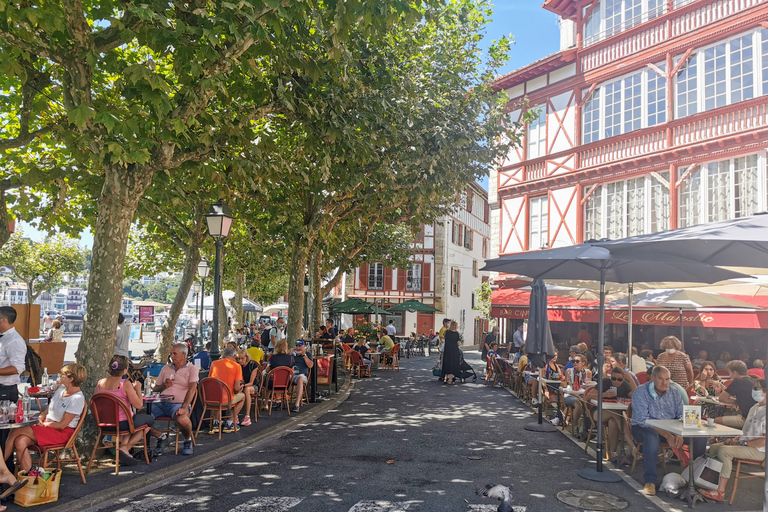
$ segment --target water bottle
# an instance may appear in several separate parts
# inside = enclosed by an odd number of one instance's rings
[[[47,367],[45,367],[42,374],[41,379],[41,387],[47,387],[49,384],[49,375],[47,371]]]
[[[31,401],[29,395],[25,392],[22,398],[22,403],[23,415],[25,418],[29,418],[31,414]]]

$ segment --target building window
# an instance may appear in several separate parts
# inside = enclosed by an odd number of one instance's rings
[[[529,202],[529,250],[544,248],[548,245],[548,196],[539,196],[541,197],[531,198]]]
[[[472,212],[473,204],[473,197],[474,195],[472,190],[468,190],[467,192],[466,205],[466,209],[468,212]]]
[[[384,272],[384,268],[382,264],[377,262],[369,266],[368,289],[373,290],[383,290]]]
[[[584,236],[585,240],[606,238],[621,238],[668,229],[669,187],[669,173],[659,173],[658,177],[651,175],[597,186],[587,199],[585,206],[585,227]]]
[[[451,268],[451,295],[456,297],[460,296],[460,269]]]
[[[463,225],[453,220],[452,225],[452,242],[456,245],[462,246]]]
[[[584,29],[584,45],[588,46],[619,33],[630,29],[642,23],[660,16],[666,11],[666,0],[599,0],[586,21]],[[588,13],[590,6],[584,8],[584,14]]]
[[[630,132],[643,128],[657,125],[666,121],[666,79],[651,68],[647,68],[608,83],[602,84],[593,91],[592,95],[585,104],[583,111],[583,140],[584,144]],[[663,73],[666,67],[660,62],[657,66]]]
[[[473,234],[470,228],[465,226],[464,231],[464,248],[469,249],[467,250],[472,250],[473,246]]]
[[[482,243],[482,258],[484,259],[488,258],[488,240],[485,238],[483,238]]]
[[[680,190],[680,226],[685,227],[710,222],[732,219],[751,215],[765,208],[766,201],[765,193],[760,191],[766,180],[765,165],[756,154],[727,160],[707,163],[702,165],[685,178]],[[680,177],[687,171],[684,167],[677,171]]]
[[[478,264],[477,260],[473,260],[472,269],[472,273],[473,277],[478,277]]]
[[[768,94],[766,83],[768,67],[766,38],[768,38],[768,31],[761,29],[701,49],[690,56],[688,61],[675,78],[677,101],[677,118],[679,118],[736,103],[753,98],[757,94]],[[755,86],[762,78],[763,88],[755,91]]]
[[[421,291],[421,264],[414,263],[410,269],[406,273],[406,291]]]
[[[538,116],[528,125],[527,138],[527,159],[532,159],[545,156],[546,152],[546,106],[539,107]]]

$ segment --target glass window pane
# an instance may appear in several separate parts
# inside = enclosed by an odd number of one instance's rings
[[[587,200],[585,207],[585,240],[596,239],[600,239],[604,237],[602,227],[602,211],[603,189],[602,185],[597,185],[597,189],[593,192]]]
[[[654,175],[651,182],[650,214],[651,220],[650,232],[657,232],[669,229],[669,211],[670,206],[669,187],[660,181]],[[669,172],[660,173],[658,174],[669,184]]]
[[[685,117],[694,114],[698,112],[697,105],[697,54],[692,54],[678,73],[676,78],[677,96],[677,118]]]
[[[701,169],[698,169],[690,174],[682,184],[680,188],[680,227],[686,227],[700,224],[701,188]],[[679,168],[678,175],[682,177],[687,168]]]
[[[645,234],[645,177],[641,177],[626,181],[627,193],[627,231],[625,236],[631,236]]]
[[[708,191],[707,198],[708,202],[707,215],[707,221],[712,222],[730,219],[731,206],[733,197],[730,167],[730,162],[726,159],[725,161],[715,162],[707,164],[706,168],[707,172],[707,185]]]
[[[605,100],[605,104],[604,115],[605,121],[604,138],[610,137],[621,134],[621,99],[622,79],[605,85],[605,90],[604,94]]]
[[[666,77],[657,74],[654,70],[648,69],[648,76],[647,121],[647,126],[654,126],[666,122]],[[661,64],[658,66],[661,71],[666,71],[666,64]]]
[[[623,103],[624,107],[624,128],[623,133],[627,133],[641,128],[642,118],[642,73],[638,73],[624,79]]]
[[[758,212],[759,208],[759,186],[758,155],[745,156],[734,159],[734,217],[740,217],[749,216]]]
[[[708,110],[726,105],[726,43],[723,43],[704,50],[704,92],[705,110]]]
[[[600,120],[600,89],[598,86],[585,104],[583,112],[584,123],[583,132],[583,143],[585,144],[599,140]]]
[[[753,98],[753,62],[752,33],[735,39],[730,42],[730,63],[731,85],[731,103],[737,102]]]

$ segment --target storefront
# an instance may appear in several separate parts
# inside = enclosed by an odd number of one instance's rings
[[[682,321],[686,352],[694,356],[701,350],[708,350],[711,359],[726,350],[735,359],[743,352],[749,353],[751,358],[764,357],[764,348],[768,335],[768,310],[754,309],[721,308],[712,310],[682,311]],[[548,315],[555,344],[564,348],[575,342],[580,329],[585,326],[593,339],[597,340],[599,321],[598,301],[588,301],[550,295],[548,302]],[[646,346],[657,351],[661,339],[669,334],[681,337],[680,311],[668,309],[635,308],[632,316],[633,345],[639,347]],[[528,317],[529,293],[518,289],[504,288],[493,291],[491,316],[499,321],[503,340],[510,340],[516,326]],[[618,351],[626,351],[629,313],[627,309],[605,308],[605,343]],[[761,308],[765,306],[766,298],[756,297],[732,296]]]

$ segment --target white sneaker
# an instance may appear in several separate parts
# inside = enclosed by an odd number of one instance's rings
[[[531,401],[532,406],[537,407],[539,405],[539,401],[535,398],[534,397]]]
[[[559,417],[555,417],[552,421],[551,419],[551,424],[555,426],[560,426],[561,424],[561,420]]]

